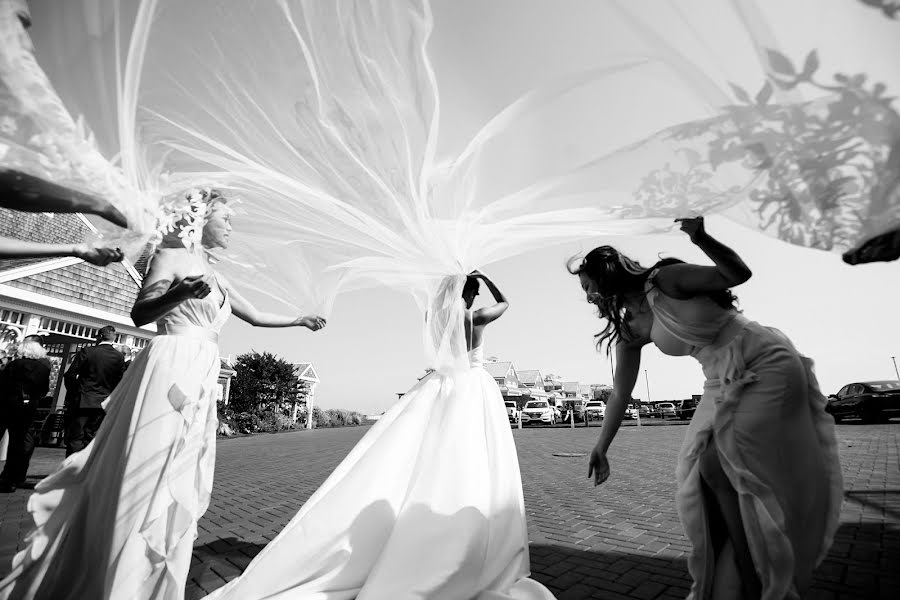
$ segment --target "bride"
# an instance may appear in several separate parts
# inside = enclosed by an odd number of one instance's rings
[[[156,320],[159,333],[137,357],[106,402],[107,415],[95,439],[86,448],[63,461],[56,471],[38,484],[27,505],[36,526],[27,538],[27,545],[13,559],[12,572],[0,584],[0,599],[82,600],[86,599],[177,600],[183,598],[198,521],[208,507],[213,482],[217,420],[216,394],[219,369],[218,334],[231,313],[252,325],[268,327],[303,326],[315,331],[326,324],[323,318],[282,316],[259,312],[210,267],[207,251],[229,245],[231,210],[216,189],[191,191],[188,206],[170,218],[172,224],[156,250],[131,315],[139,326]]]
[[[457,600],[464,598],[545,600],[554,598],[547,588],[529,578],[529,555],[522,487],[516,451],[498,386],[482,367],[484,328],[503,314],[509,303],[491,279],[476,271],[468,277],[447,277],[442,283],[444,309],[429,313],[429,327],[446,318],[447,327],[463,330],[468,356],[467,369],[431,372],[398,401],[370,430],[274,540],[250,564],[241,576],[208,596],[208,600],[277,598],[350,600],[419,598]],[[471,310],[482,281],[496,301],[491,306]],[[451,324],[450,314],[459,318]]]

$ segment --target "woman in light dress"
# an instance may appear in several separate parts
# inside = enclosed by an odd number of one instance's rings
[[[814,569],[827,553],[837,527],[842,496],[842,484],[833,420],[824,410],[826,403],[813,373],[811,360],[801,355],[782,332],[747,319],[736,310],[730,288],[748,280],[752,273],[736,253],[706,233],[702,217],[679,220],[693,242],[712,260],[715,266],[699,266],[668,258],[647,269],[607,245],[595,249],[569,271],[578,275],[589,302],[596,305],[608,326],[596,337],[614,349],[617,358],[613,389],[598,442],[590,457],[590,474],[598,485],[611,476],[607,452],[619,427],[639,372],[641,348],[652,342],[666,355],[692,356],[700,362],[706,379],[702,399],[690,424],[678,459],[676,504],[693,551],[687,564],[694,579],[691,597],[697,600],[728,598],[799,599],[809,587]]]
[[[459,317],[468,351],[468,368],[428,374],[384,414],[274,540],[253,560],[241,576],[208,596],[208,600],[304,600],[391,600],[416,599],[441,600],[550,600],[554,597],[545,587],[529,578],[529,556],[522,486],[516,451],[503,401],[495,381],[483,368],[483,328],[503,314],[509,304],[491,280],[476,271],[461,286],[445,279],[448,302],[465,303],[465,309],[446,306],[446,314],[428,316],[439,321],[451,313]],[[481,280],[496,300],[491,306],[471,310]]]
[[[211,268],[205,249],[226,248],[231,230],[231,211],[224,197],[214,190],[193,191],[192,202],[158,246],[131,314],[137,326],[156,321],[159,333],[136,358],[106,403],[107,415],[95,439],[83,451],[73,454],[37,486],[27,505],[36,525],[27,538],[27,545],[14,557],[11,574],[0,583],[0,598],[50,600],[179,600],[183,598],[198,521],[208,507],[214,474],[217,382],[219,371],[218,334],[231,313],[252,325],[268,327],[303,326],[315,331],[326,324],[322,318],[281,316],[257,311]]]

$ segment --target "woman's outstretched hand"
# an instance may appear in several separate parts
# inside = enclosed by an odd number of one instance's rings
[[[681,224],[680,229],[688,235],[692,242],[695,242],[706,234],[704,223],[704,217],[700,216],[695,217],[674,219],[675,221]]]
[[[90,246],[86,244],[77,244],[72,252],[74,256],[96,266],[106,266],[113,262],[123,261],[124,255],[120,249],[111,247],[101,246]]]
[[[602,484],[609,478],[610,472],[610,466],[605,452],[598,447],[594,447],[590,455],[589,464],[589,478],[593,477],[595,486]]]
[[[326,319],[315,315],[301,317],[297,322],[298,326],[306,327],[312,331],[317,331],[325,327],[326,323]]]

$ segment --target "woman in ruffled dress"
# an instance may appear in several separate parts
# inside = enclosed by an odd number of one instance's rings
[[[690,424],[678,459],[676,504],[693,551],[687,564],[694,579],[691,597],[697,600],[712,598],[800,598],[809,587],[813,570],[826,555],[837,527],[842,496],[842,483],[833,420],[824,410],[826,403],[812,370],[812,361],[801,355],[782,332],[749,320],[737,311],[730,288],[748,280],[752,272],[737,254],[706,233],[702,217],[679,220],[693,242],[713,261],[714,267],[688,264],[676,259],[663,259],[648,269],[609,246],[597,247],[569,271],[578,275],[589,302],[596,305],[607,326],[596,338],[617,356],[614,383],[599,440],[591,455],[589,473],[599,485],[611,475],[607,452],[619,427],[639,373],[641,348],[651,342],[667,355],[696,357],[706,377],[703,397]]]
[[[156,250],[131,314],[137,326],[156,321],[159,333],[134,360],[123,379],[106,401],[107,415],[95,439],[86,448],[63,461],[56,471],[38,484],[28,504],[35,525],[24,548],[14,558],[11,574],[0,583],[0,599],[80,599],[179,600],[183,598],[198,521],[208,507],[213,481],[217,419],[216,394],[219,369],[218,334],[231,313],[252,325],[266,327],[304,326],[315,332],[326,323],[318,316],[283,316],[259,312],[210,267],[207,250],[228,246],[232,211],[217,190],[192,190],[186,207],[176,214]]]

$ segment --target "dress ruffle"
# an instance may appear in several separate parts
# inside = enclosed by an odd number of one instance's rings
[[[677,504],[686,532],[694,547],[687,564],[695,581],[690,598],[705,599],[710,597],[716,567],[712,549],[699,472],[699,458],[711,443],[715,444],[722,468],[739,497],[742,516],[753,560],[763,587],[763,600],[799,599],[808,585],[812,571],[825,557],[837,530],[843,490],[833,419],[824,410],[826,402],[818,387],[811,360],[798,354],[786,337],[776,330],[759,326],[738,315],[724,330],[718,342],[700,349],[694,356],[703,364],[707,379],[702,400],[692,421],[679,457],[676,475],[678,483]],[[805,475],[810,479],[796,481],[790,486],[778,485],[778,477],[761,469],[759,461],[751,464],[742,450],[742,440],[747,434],[735,420],[739,411],[770,410],[767,406],[747,406],[756,399],[747,395],[748,387],[759,383],[762,377],[747,365],[758,357],[746,355],[748,347],[754,352],[783,352],[799,358],[808,383],[805,391],[808,410],[797,412],[798,423],[806,417],[811,417],[821,470]],[[797,505],[815,505],[814,497],[822,491],[824,499],[817,507],[821,517],[814,527],[799,532],[786,511],[796,515]],[[769,452],[768,465],[777,470],[780,460],[791,461],[779,448],[766,448],[761,453]],[[815,544],[814,552],[802,552],[799,557],[795,550]]]

